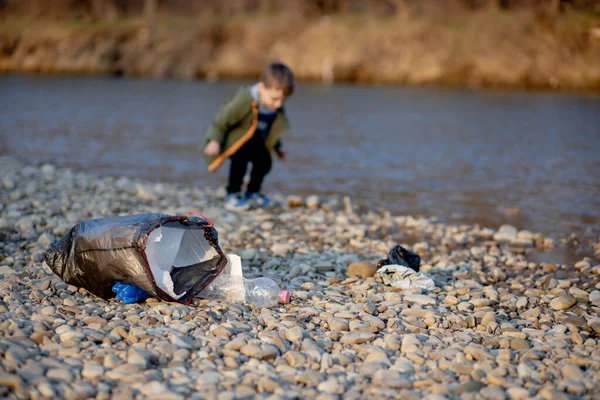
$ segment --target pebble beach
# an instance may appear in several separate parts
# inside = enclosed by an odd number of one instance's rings
[[[600,240],[592,244],[593,257],[582,257],[571,264],[534,262],[528,255],[562,245],[560,240],[506,225],[496,229],[473,225],[440,224],[435,219],[392,214],[355,204],[350,197],[274,195],[281,207],[236,214],[222,209],[223,189],[193,187],[121,177],[106,177],[54,166],[24,164],[10,157],[0,158],[0,398],[15,399],[323,399],[600,399]],[[250,305],[195,299],[188,305],[151,299],[129,306],[112,299],[107,301],[62,281],[44,264],[43,253],[73,226],[83,220],[151,212],[182,216],[193,208],[199,210],[214,222],[223,251],[241,256],[246,278],[267,276],[292,292],[291,303],[262,309]],[[421,271],[435,281],[435,290],[400,290],[385,285],[375,274],[376,264],[397,243],[421,256]]]

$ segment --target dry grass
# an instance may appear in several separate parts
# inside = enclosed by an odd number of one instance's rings
[[[360,15],[337,15],[316,20],[309,20],[289,15],[239,15],[229,18],[207,15],[194,17],[161,15],[149,30],[143,19],[132,19],[84,23],[76,21],[59,22],[6,19],[0,23],[0,69],[57,72],[63,70],[163,77],[194,78],[242,77],[257,76],[265,62],[277,58],[289,63],[300,79],[319,80],[330,74],[337,80],[361,82],[529,87],[600,90],[600,41],[589,34],[592,27],[600,27],[600,16],[569,11],[556,17],[527,10],[506,12],[485,9],[475,12],[462,12],[443,17],[379,17]]]

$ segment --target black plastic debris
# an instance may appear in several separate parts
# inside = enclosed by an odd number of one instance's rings
[[[143,214],[103,219],[89,220],[78,223],[61,239],[45,253],[44,258],[49,267],[68,284],[83,288],[100,297],[107,299],[115,296],[112,287],[117,282],[131,284],[157,298],[168,301],[186,302],[206,287],[225,267],[227,260],[218,243],[218,234],[211,221],[195,210],[202,217],[190,216],[191,212],[184,216],[172,216],[161,214]]]
[[[395,245],[389,252],[387,258],[379,260],[377,264],[377,270],[383,266],[388,265],[399,265],[411,268],[416,272],[419,272],[420,268],[420,263],[421,261],[420,256],[413,252],[406,249],[399,245]]]

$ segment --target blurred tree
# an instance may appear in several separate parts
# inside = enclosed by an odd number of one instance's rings
[[[509,8],[510,6],[510,1],[508,0],[490,0],[490,5],[494,8],[501,10],[505,10]]]
[[[143,12],[148,24],[152,24],[154,22],[156,14],[157,8],[157,0],[144,0],[144,7]]]
[[[92,0],[91,5],[91,14],[94,19],[103,19],[114,20],[118,17],[119,13],[116,5],[113,0]]]
[[[594,12],[600,11],[600,0],[170,0],[166,1],[156,0],[0,0],[0,12],[40,17],[60,18],[113,19],[122,16],[142,15],[153,20],[160,14],[166,13],[184,15],[210,14],[224,16],[247,13],[282,13],[312,17],[342,13],[357,13],[381,15],[406,14],[441,14],[461,10],[474,10],[488,6],[503,10],[524,9],[543,10],[558,13],[569,9]]]

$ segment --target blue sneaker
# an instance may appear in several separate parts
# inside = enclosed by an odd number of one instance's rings
[[[271,199],[258,192],[254,192],[256,193],[249,193],[246,195],[246,199],[250,206],[254,208],[267,208],[273,203]]]
[[[236,212],[248,210],[251,207],[248,201],[241,192],[233,193],[226,196],[224,208],[230,211],[236,211]]]

